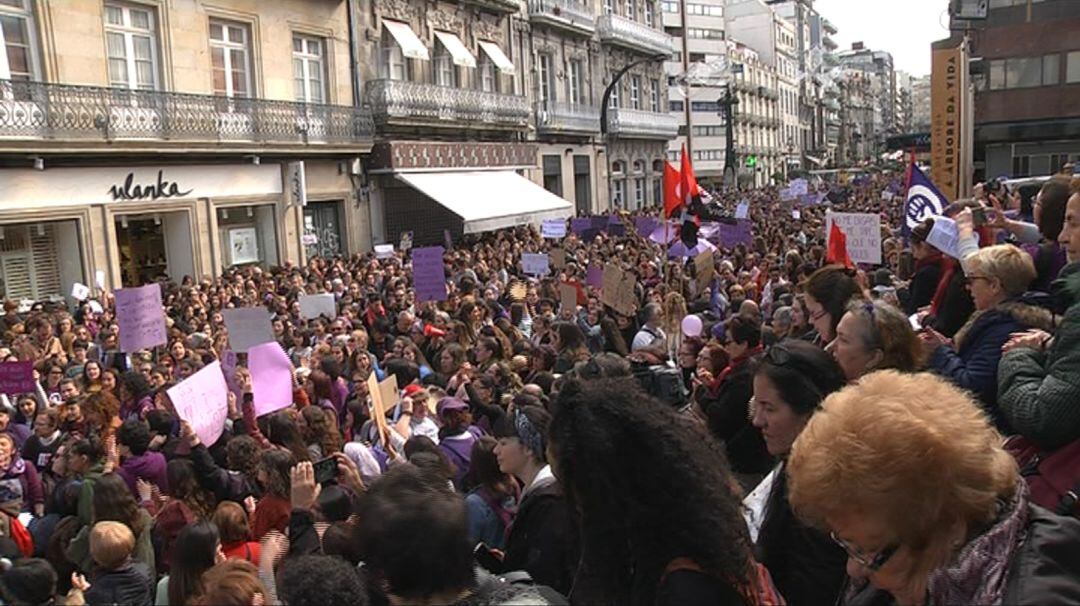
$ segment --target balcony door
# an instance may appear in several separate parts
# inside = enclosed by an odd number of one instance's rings
[[[0,0],[0,80],[41,80],[40,74],[33,16],[33,11],[28,0]]]
[[[159,90],[159,65],[156,15],[153,9],[131,5],[110,2],[105,4],[105,32],[110,86],[135,90]]]

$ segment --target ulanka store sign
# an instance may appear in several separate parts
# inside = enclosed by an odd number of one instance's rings
[[[163,178],[163,170],[158,170],[156,182],[141,184],[135,184],[135,172],[129,172],[122,184],[116,184],[111,186],[108,193],[112,196],[113,201],[128,200],[154,200],[188,196],[195,189],[189,189],[185,191],[181,191],[177,183],[169,181]]]

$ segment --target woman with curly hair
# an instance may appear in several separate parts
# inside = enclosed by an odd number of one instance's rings
[[[756,603],[761,590],[740,503],[720,445],[672,408],[642,393],[632,382],[613,378],[572,383],[564,387],[549,429],[552,465],[572,507],[579,513],[583,556],[571,600],[576,603],[653,605],[718,604],[744,605]]]
[[[302,432],[308,453],[312,461],[317,461],[342,450],[342,439],[332,412],[328,409],[310,406],[303,409],[299,415],[303,422]]]
[[[120,414],[122,421],[130,418],[143,419],[148,411],[153,408],[152,388],[147,378],[138,372],[130,371],[123,375],[118,386],[118,395],[120,402]]]
[[[256,470],[257,479],[263,490],[263,496],[259,499],[252,516],[252,532],[255,540],[261,540],[270,530],[276,530],[284,534],[287,530],[291,509],[290,493],[291,487],[290,469],[296,464],[296,460],[288,451],[279,449],[269,449],[261,452]]]
[[[167,464],[166,470],[168,489],[167,498],[159,509],[155,518],[154,533],[161,547],[162,556],[159,560],[159,572],[168,573],[172,546],[181,530],[187,526],[201,520],[209,520],[213,512],[213,496],[200,486],[193,463],[187,459],[174,459]],[[152,487],[144,482],[139,482],[138,487],[141,502],[151,510],[155,508],[153,504]]]

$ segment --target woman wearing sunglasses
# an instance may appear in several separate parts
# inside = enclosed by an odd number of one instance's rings
[[[786,459],[793,443],[826,396],[842,388],[846,383],[845,375],[835,360],[820,348],[804,341],[786,340],[770,348],[755,371],[753,380],[754,392],[751,407],[753,425],[761,430],[770,455],[781,461],[744,502],[758,561],[767,567],[778,589],[790,606],[811,605],[831,606],[836,603],[843,585],[845,554],[825,533],[806,526],[796,519],[788,502]]]
[[[826,530],[848,554],[847,571],[851,581],[843,603],[925,605],[979,604],[990,605],[1080,603],[1080,559],[1075,556],[1080,540],[1080,520],[1059,516],[1030,503],[1026,484],[1021,480],[1015,460],[1001,447],[1001,438],[969,395],[931,373],[905,374],[890,370],[876,372],[828,397],[795,441],[787,465],[790,503],[799,517]]]

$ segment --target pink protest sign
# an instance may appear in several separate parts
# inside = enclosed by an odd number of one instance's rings
[[[293,403],[293,370],[289,358],[277,342],[270,342],[251,347],[248,351],[248,368],[251,374],[255,414],[261,416],[288,407]]]
[[[228,409],[228,389],[220,362],[216,361],[208,365],[167,391],[179,417],[190,424],[202,443],[208,447],[216,442],[223,431]]]
[[[115,292],[116,314],[119,330],[120,347],[123,352],[130,353],[167,343],[167,333],[162,303],[160,286],[156,283],[136,288],[124,288]]]
[[[17,361],[13,362],[6,362],[0,363],[0,393],[12,395],[16,394],[31,393],[35,391],[35,383],[33,377],[33,363],[30,361]]]

